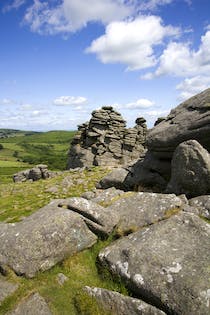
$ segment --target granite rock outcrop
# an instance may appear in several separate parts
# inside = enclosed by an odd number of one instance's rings
[[[32,181],[36,181],[41,179],[45,179],[53,177],[55,174],[56,173],[48,170],[48,166],[44,164],[39,164],[32,168],[21,171],[13,175],[13,180],[15,183],[19,182]]]
[[[136,126],[133,128],[126,128],[126,123],[122,116],[111,107],[106,106],[92,112],[92,117],[89,122],[83,124],[78,127],[78,131],[73,140],[70,148],[68,160],[68,169],[87,166],[115,166],[127,164],[139,158],[144,151],[147,131],[146,122],[144,118],[136,118]]]

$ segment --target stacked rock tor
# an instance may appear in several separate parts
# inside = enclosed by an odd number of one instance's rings
[[[90,121],[78,127],[78,131],[73,140],[69,153],[68,168],[74,168],[88,166],[114,166],[127,164],[139,158],[145,149],[145,145],[147,129],[144,118],[136,118],[136,126],[133,128],[126,128],[126,123],[122,116],[111,107],[106,106],[99,110],[93,111]]]

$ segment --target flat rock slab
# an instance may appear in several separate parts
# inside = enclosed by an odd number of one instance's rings
[[[52,314],[46,302],[43,297],[38,294],[39,293],[34,293],[29,297],[20,302],[20,304],[12,311],[6,314],[9,315],[52,315]]]
[[[4,224],[2,223],[0,227],[0,266],[3,268],[7,266],[14,270],[18,275],[24,275],[29,278],[35,276],[37,271],[43,271],[50,268],[67,257],[86,248],[91,247],[97,240],[96,235],[91,232],[79,214],[72,212],[67,209],[57,207],[58,201],[55,201],[28,217],[20,223]]]
[[[205,196],[201,196],[193,198],[189,200],[189,205],[192,207],[197,209],[199,214],[200,215],[208,219],[210,219],[210,195],[203,195]]]
[[[13,283],[3,278],[5,277],[0,276],[0,306],[1,304],[4,300],[5,299],[9,296],[11,295],[18,289],[19,285],[15,283]]]
[[[111,187],[103,190],[97,189],[96,190],[84,193],[81,197],[92,201],[99,204],[105,204],[105,205],[109,203],[115,198],[119,197],[120,195],[124,194],[124,191],[122,190],[116,189],[115,187]]]
[[[85,287],[85,291],[91,296],[95,298],[99,305],[105,310],[110,312],[111,314],[116,315],[165,315],[167,314],[151,305],[148,304],[138,299],[129,297],[130,296],[125,296],[117,292],[111,291],[105,289],[99,288],[94,287],[96,288]]]
[[[99,256],[99,260],[102,265],[108,267],[113,274],[122,278],[127,284],[136,296],[164,310],[167,314],[186,315],[209,315],[210,305],[210,285],[209,281],[210,275],[210,225],[196,215],[182,212],[181,214],[174,216],[169,219],[150,226],[117,241],[100,252]]]
[[[75,197],[71,198],[68,198],[62,201],[62,202],[58,205],[62,207],[66,207],[73,212],[75,212],[81,215],[89,226],[95,227],[95,233],[99,233],[103,231],[105,235],[106,234],[108,235],[111,233],[118,222],[118,216],[116,216],[114,212],[110,212],[109,208],[105,208],[94,202],[81,197]]]
[[[115,213],[118,218],[117,233],[120,235],[128,234],[128,233],[136,231],[140,228],[151,224],[164,219],[173,214],[179,211],[182,204],[182,200],[173,194],[164,194],[154,193],[140,192],[136,193],[128,192],[121,196],[119,200],[115,202],[109,207],[107,209],[111,213]]]

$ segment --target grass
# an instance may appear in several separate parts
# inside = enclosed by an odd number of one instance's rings
[[[7,279],[19,284],[19,289],[10,297],[4,301],[0,308],[0,314],[2,315],[15,307],[15,306],[20,300],[34,292],[39,292],[45,299],[54,315],[105,315],[104,311],[100,309],[96,302],[91,298],[86,300],[87,296],[83,289],[87,285],[100,287],[120,292],[123,294],[127,295],[127,291],[122,283],[114,281],[111,277],[103,277],[99,274],[96,262],[97,255],[101,249],[110,244],[112,239],[111,237],[104,242],[100,241],[91,248],[71,257],[47,271],[39,274],[33,279],[26,279],[21,277],[17,277],[14,273],[10,272]],[[57,278],[59,273],[63,273],[68,279],[62,286],[58,283]]]
[[[104,310],[101,310],[94,298],[89,298],[83,289],[85,285],[96,286],[116,291],[127,294],[125,287],[120,281],[113,280],[108,272],[103,272],[97,268],[96,259],[100,250],[112,242],[112,236],[105,241],[99,240],[91,249],[85,250],[75,255],[58,264],[48,271],[40,273],[33,279],[27,279],[17,276],[10,270],[7,278],[20,285],[18,290],[10,297],[5,300],[0,307],[0,315],[2,315],[14,308],[16,304],[24,298],[34,292],[39,292],[45,299],[54,315],[107,315]],[[0,185],[0,221],[9,222],[19,221],[22,217],[27,216],[48,203],[53,199],[75,196],[79,196],[84,192],[94,188],[95,184],[101,177],[106,175],[108,171],[98,167],[93,167],[92,171],[74,172],[67,171],[51,179],[34,182],[16,184],[12,183]],[[58,273],[62,273],[69,278],[62,286],[58,284],[57,277]],[[57,191],[53,193],[48,192],[53,187],[57,187]],[[67,184],[71,181],[71,185]]]
[[[108,171],[104,169],[93,166],[92,171],[74,172],[66,171],[55,177],[50,179],[33,182],[17,183],[5,183],[0,185],[0,221],[13,222],[18,221],[24,217],[29,215],[40,208],[49,203],[52,199],[67,198],[67,197],[80,196],[83,192],[94,189],[95,185],[99,180],[102,177],[106,175]]]
[[[10,177],[12,182],[11,171],[5,167],[10,168],[15,167],[20,170],[26,168],[31,167],[38,164],[47,164],[50,170],[63,170],[66,168],[67,160],[67,153],[69,149],[71,141],[75,133],[74,131],[52,131],[39,133],[18,131],[17,132],[8,130],[7,133],[10,136],[6,138],[0,138],[0,144],[3,149],[0,149],[0,182],[4,181],[9,182]],[[7,169],[9,171],[7,174]],[[1,136],[1,129],[0,134]]]

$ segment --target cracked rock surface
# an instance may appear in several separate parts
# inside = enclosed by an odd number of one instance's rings
[[[81,216],[66,209],[58,207],[59,201],[55,201],[46,206],[22,221],[22,222],[9,224],[1,223],[0,228],[0,265],[2,269],[7,266],[14,270],[19,275],[24,275],[29,278],[34,277],[37,271],[43,271],[49,269],[57,263],[79,251],[92,246],[97,240],[97,236],[90,231]]]
[[[111,272],[124,280],[127,284],[132,292],[138,297],[155,305],[169,314],[187,315],[191,314],[198,315],[208,315],[210,304],[210,289],[209,285],[210,271],[209,267],[210,261],[210,225],[195,215],[182,212],[181,214],[173,216],[167,220],[152,225],[117,241],[100,252],[99,256],[99,260],[102,265],[108,267]]]
[[[114,315],[165,315],[167,314],[151,305],[146,303],[143,301],[139,299],[128,297],[130,296],[125,296],[117,292],[111,291],[105,289],[99,288],[94,287],[96,288],[85,287],[85,291],[92,297],[94,297],[100,306],[101,306],[107,311]]]

